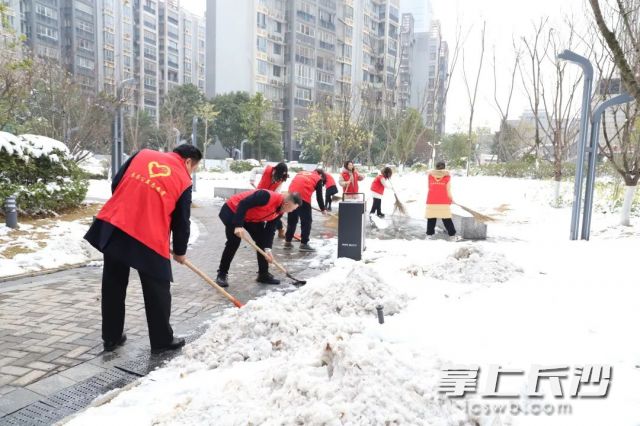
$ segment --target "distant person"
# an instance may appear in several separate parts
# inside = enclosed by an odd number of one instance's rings
[[[241,242],[242,235],[246,230],[259,248],[263,249],[270,257],[276,223],[284,213],[289,213],[298,208],[301,203],[298,193],[289,193],[286,197],[282,194],[270,190],[258,189],[244,192],[232,196],[221,208],[219,216],[225,227],[225,233],[227,240],[221,258],[217,276],[216,283],[222,287],[228,287],[229,283],[227,278],[231,263]],[[257,252],[258,272],[257,283],[276,285],[280,283],[268,270],[268,264],[272,261],[267,259],[261,254]]]
[[[140,277],[144,298],[151,350],[154,354],[181,348],[185,343],[184,339],[175,337],[170,323],[171,303],[170,283],[173,279],[171,266],[169,236],[173,234],[173,259],[184,264],[190,232],[190,221],[192,190],[191,174],[195,171],[202,158],[202,153],[195,147],[189,144],[177,146],[172,153],[163,153],[147,149],[142,150],[128,159],[112,180],[112,196],[102,208],[84,238],[104,255],[102,283],[102,335],[105,351],[112,351],[126,342],[124,330],[126,293],[129,280],[130,267],[136,269]]]
[[[331,174],[325,171],[325,176],[326,180],[325,185],[325,207],[327,211],[332,211],[332,199],[334,195],[338,194],[338,190],[337,185],[335,180]]]
[[[358,193],[359,189],[358,182],[364,180],[364,176],[361,176],[356,169],[352,161],[346,161],[342,170],[339,182],[342,187],[345,194]]]
[[[265,167],[257,167],[251,170],[250,182],[253,187],[259,189],[264,189],[272,191],[279,192],[283,183],[288,179],[288,168],[285,162],[280,162],[274,166],[268,165]],[[282,239],[286,236],[281,218],[279,218],[276,223],[276,229],[278,232],[278,237]],[[256,187],[255,183],[257,174],[261,174],[262,176]]]
[[[295,192],[299,194],[303,204],[296,210],[288,214],[284,249],[292,249],[292,240],[296,230],[298,219],[301,223],[301,242],[299,250],[305,252],[312,252],[316,250],[309,245],[312,222],[312,213],[311,198],[313,193],[315,192],[318,205],[324,216],[326,212],[322,191],[326,178],[326,174],[321,169],[317,169],[313,172],[303,171],[298,172],[289,186],[289,192]]]
[[[431,170],[428,174],[428,193],[426,203],[426,211],[425,216],[427,219],[427,228],[426,233],[428,238],[434,235],[436,223],[437,219],[441,219],[448,234],[450,240],[455,240],[456,230],[452,220],[451,205],[454,202],[451,194],[451,178],[449,173],[445,168],[445,162],[439,161],[436,165],[436,170]]]
[[[390,188],[389,180],[392,175],[392,169],[389,167],[385,167],[377,177],[373,181],[370,189],[372,194],[373,200],[373,204],[371,209],[370,214],[376,213],[378,217],[383,218],[385,217],[381,210],[382,199],[384,194],[385,188]]]

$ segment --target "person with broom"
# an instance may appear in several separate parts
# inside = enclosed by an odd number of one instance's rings
[[[266,167],[262,168],[257,167],[252,170],[250,180],[251,185],[255,188],[260,189],[264,189],[276,192],[280,189],[282,185],[288,178],[288,168],[285,162],[280,162],[275,166],[267,165]],[[276,222],[276,229],[278,232],[278,238],[285,238],[285,233],[281,217]],[[257,186],[255,185],[256,175],[261,172],[262,176]]]
[[[329,173],[325,172],[326,181],[325,184],[325,207],[328,212],[332,211],[332,197],[338,193],[337,185],[333,176]]]
[[[221,258],[215,282],[221,287],[228,287],[229,283],[227,278],[231,263],[240,244],[243,235],[246,230],[259,248],[265,251],[271,257],[271,249],[277,220],[285,213],[290,213],[298,208],[301,204],[300,196],[294,192],[290,192],[287,196],[270,190],[258,189],[235,194],[221,208],[219,216],[225,226],[226,242]],[[271,259],[267,259],[261,254],[257,252],[257,260],[259,269],[256,281],[260,283],[276,285],[280,283],[268,270]]]
[[[370,214],[376,213],[378,217],[383,218],[385,217],[381,210],[382,198],[384,194],[385,188],[391,188],[389,181],[392,175],[392,169],[388,166],[383,168],[380,175],[377,176],[373,181],[370,189],[372,194],[373,200],[373,204],[371,209]]]
[[[312,172],[304,171],[298,172],[292,181],[289,187],[289,191],[298,193],[302,201],[300,208],[288,214],[284,248],[287,249],[292,249],[292,240],[294,236],[299,218],[301,223],[301,242],[299,250],[303,252],[313,252],[316,250],[308,244],[310,237],[312,222],[312,213],[311,198],[313,193],[316,192],[316,198],[319,208],[323,215],[327,214],[323,198],[322,189],[326,179],[326,175],[322,169],[317,169]]]
[[[340,177],[339,182],[343,189],[344,194],[357,193],[359,192],[358,182],[364,180],[364,176],[359,175],[358,171],[355,168],[353,162],[351,160],[344,162],[344,167],[341,173]]]
[[[451,241],[457,240],[455,227],[452,220],[451,205],[454,202],[451,194],[451,178],[449,173],[445,168],[445,164],[442,160],[436,163],[436,168],[428,173],[428,191],[425,216],[427,219],[427,231],[426,229],[427,238],[431,238],[434,234],[437,219],[441,219]]]
[[[202,154],[198,148],[188,144],[177,146],[171,154],[144,149],[130,157],[113,178],[111,187],[113,195],[101,209],[84,238],[104,256],[101,299],[103,348],[109,353],[126,342],[124,331],[125,304],[130,268],[136,269],[140,277],[144,299],[152,354],[180,348],[186,343],[184,339],[175,337],[170,323],[171,305],[170,283],[173,279],[170,258],[170,245],[169,236],[173,233],[173,259],[184,264],[190,232],[190,221],[192,190],[192,175],[202,158]]]

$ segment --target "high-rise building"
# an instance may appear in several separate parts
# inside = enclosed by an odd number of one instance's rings
[[[236,91],[259,92],[272,102],[274,117],[283,124],[283,141],[285,154],[288,159],[298,159],[302,149],[298,129],[310,106],[319,103],[336,107],[346,103],[361,106],[363,93],[375,100],[366,104],[378,109],[395,102],[399,29],[399,13],[398,0],[259,0],[235,3],[222,0],[207,0],[207,29],[210,42],[207,46],[207,60],[208,72],[206,89],[208,96]]]
[[[412,15],[414,19],[414,31],[417,33],[428,33],[431,29],[431,24],[433,13],[431,2],[430,0],[400,0],[400,7],[402,14],[408,13]]]
[[[415,41],[414,30],[414,20],[413,15],[409,13],[402,14],[402,21],[400,37],[400,47],[398,93],[398,105],[401,111],[405,111],[410,106],[411,92],[412,66],[413,50]]]
[[[103,92],[128,99],[124,109],[129,113],[142,109],[158,122],[162,98],[175,85],[192,83],[205,92],[205,38],[204,19],[182,9],[179,0],[1,0],[11,9],[9,19],[17,30],[27,38],[25,43],[33,54],[60,63],[71,73],[79,84],[90,93]]]

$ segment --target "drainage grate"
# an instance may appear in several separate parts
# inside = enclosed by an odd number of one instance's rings
[[[141,377],[146,375],[155,369],[161,366],[166,361],[172,358],[176,354],[169,352],[164,354],[154,355],[146,354],[137,357],[115,365],[116,368],[124,372],[134,374]]]
[[[0,425],[14,426],[15,425],[25,426],[38,425],[50,425],[61,418],[57,410],[49,405],[41,401],[38,401],[10,415],[0,419]]]

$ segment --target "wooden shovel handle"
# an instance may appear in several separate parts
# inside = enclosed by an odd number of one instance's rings
[[[246,231],[244,231],[243,236],[242,238],[250,245],[259,253],[267,259],[269,258],[269,257],[266,252],[259,247],[257,245],[255,242],[246,236]],[[273,256],[271,256],[273,264],[284,273],[287,274],[286,270],[281,264],[277,262]]]
[[[184,263],[186,266],[198,275],[210,285],[221,293],[237,307],[239,308],[244,305],[234,297],[227,292],[221,287],[213,280],[207,275],[188,260],[185,260]]]

